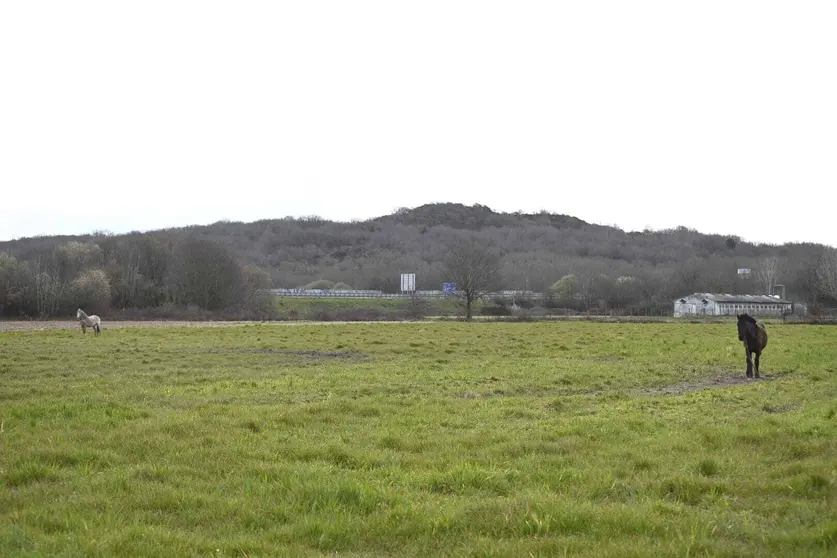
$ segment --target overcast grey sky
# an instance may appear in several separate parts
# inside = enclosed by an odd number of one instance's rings
[[[685,225],[702,231],[735,234],[756,242],[814,241],[837,245],[837,228],[833,224],[837,166],[837,2],[706,1],[396,2],[161,1],[27,2],[0,3],[0,239],[46,234],[144,230],[170,226],[315,214],[336,220],[363,219],[430,202],[480,203],[501,211],[552,211],[633,230]]]

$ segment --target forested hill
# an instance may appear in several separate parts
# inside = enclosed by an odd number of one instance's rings
[[[501,255],[503,283],[508,289],[528,289],[544,292],[566,275],[574,279],[563,283],[587,304],[634,306],[669,303],[675,297],[697,291],[726,292],[767,292],[776,282],[786,284],[789,298],[808,301],[829,291],[816,278],[825,248],[817,244],[753,245],[733,236],[709,235],[685,228],[627,233],[617,228],[586,223],[572,216],[546,213],[501,213],[484,206],[446,203],[399,209],[392,214],[361,222],[333,222],[314,217],[265,220],[251,223],[227,222],[123,235],[96,234],[74,237],[39,237],[0,242],[6,267],[27,263],[71,283],[83,269],[101,269],[107,277],[114,306],[155,304],[174,295],[174,275],[187,241],[208,240],[225,247],[225,254],[244,266],[265,271],[273,287],[299,287],[320,279],[363,289],[397,291],[401,272],[416,272],[418,289],[438,289],[446,279],[441,262],[451,242],[464,235],[475,235]],[[752,276],[744,281],[737,276],[737,268],[752,268]],[[140,283],[150,294],[140,296]]]

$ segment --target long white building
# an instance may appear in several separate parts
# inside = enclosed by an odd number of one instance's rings
[[[753,316],[780,316],[793,313],[793,303],[775,296],[763,295],[744,295],[701,293],[694,293],[674,301],[674,317],[680,317],[702,315],[722,316],[727,315],[737,315],[745,312]]]

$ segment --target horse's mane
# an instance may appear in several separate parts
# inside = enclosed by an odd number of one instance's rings
[[[746,313],[745,313],[738,316],[739,321],[746,321],[755,324],[757,323],[755,318]]]

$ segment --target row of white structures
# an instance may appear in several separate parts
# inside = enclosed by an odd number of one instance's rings
[[[674,301],[674,316],[679,317],[699,315],[735,315],[747,313],[753,316],[780,316],[793,313],[795,307],[791,301],[781,299],[777,296],[763,295],[735,295],[727,294],[695,293]]]
[[[360,298],[364,299],[381,298],[403,299],[415,297],[422,298],[452,298],[462,294],[461,291],[425,290],[418,290],[411,293],[384,293],[380,290],[340,290],[318,289],[303,289],[268,289],[261,292],[280,297],[321,298]],[[533,291],[515,290],[503,290],[486,296],[485,298],[496,297],[542,299],[545,295]]]

